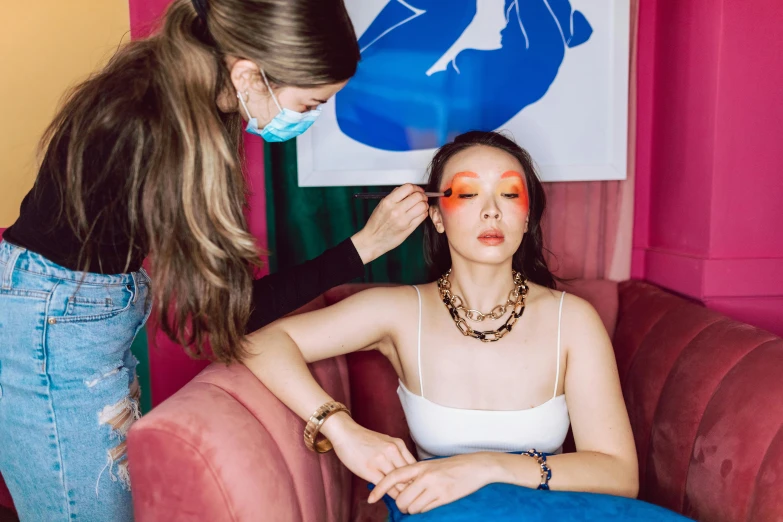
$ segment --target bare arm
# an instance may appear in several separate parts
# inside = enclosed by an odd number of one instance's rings
[[[282,319],[248,336],[250,355],[242,361],[267,388],[302,419],[307,420],[317,408],[333,399],[323,390],[310,373],[307,363],[361,350],[395,334],[397,318],[405,315],[394,309],[404,309],[406,298],[405,292],[413,292],[409,287],[371,289],[352,296],[332,306],[312,312]],[[341,461],[353,472],[369,481],[376,483],[389,471],[416,461],[402,441],[364,429],[343,412],[326,419],[321,431],[332,443]]]
[[[390,307],[395,307],[400,298],[405,299],[403,293],[411,290],[407,288],[374,288],[356,294],[331,306],[311,312],[281,319],[248,336],[250,356],[242,361],[270,390],[301,418],[306,419],[320,406],[331,399],[312,376],[306,364],[361,350],[393,335],[395,330],[394,319],[398,314],[388,312]]]
[[[599,317],[591,305],[578,298],[568,296],[564,307],[563,330],[568,356],[565,380],[565,390],[577,452],[548,457],[547,462],[552,471],[550,486],[553,490],[582,491],[634,497],[638,494],[638,464],[632,432],[621,390],[618,372],[611,343]],[[534,459],[515,455],[497,454],[489,456],[495,465],[494,482],[505,482],[535,488],[540,483],[540,471]]]

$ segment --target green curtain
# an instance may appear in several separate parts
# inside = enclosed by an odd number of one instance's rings
[[[152,409],[152,399],[149,362],[147,333],[145,327],[140,330],[132,344],[131,351],[138,361],[137,370],[137,378],[141,389],[140,408],[143,415]]]
[[[278,267],[294,265],[312,259],[360,230],[369,218],[377,202],[353,199],[354,192],[367,191],[388,191],[393,187],[350,187],[302,188],[298,186],[296,147],[295,139],[282,143],[267,144],[265,151],[265,165],[267,224],[270,255],[270,269],[273,273]],[[366,266],[363,282],[417,284],[427,281],[422,249],[423,229],[421,225],[402,245]]]

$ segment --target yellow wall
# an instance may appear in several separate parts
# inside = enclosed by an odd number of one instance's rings
[[[60,100],[67,89],[85,78],[108,59],[120,43],[129,41],[129,15],[128,0],[1,0],[4,5],[0,19],[0,107],[0,228],[8,227],[18,216],[19,204],[35,180],[36,146],[41,134],[53,116]]]

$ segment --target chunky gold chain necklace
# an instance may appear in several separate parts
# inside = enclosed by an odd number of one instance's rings
[[[464,300],[460,297],[451,293],[451,285],[448,278],[451,273],[451,269],[437,280],[440,295],[459,331],[466,336],[470,336],[485,342],[494,342],[499,340],[511,331],[512,327],[523,314],[525,307],[525,301],[529,288],[519,272],[512,271],[515,288],[510,293],[506,303],[494,307],[489,313],[485,314],[477,310],[466,308]],[[480,322],[487,318],[498,319],[502,317],[511,306],[513,306],[512,312],[506,323],[496,330],[484,331],[478,331],[471,328],[467,323],[467,319]]]

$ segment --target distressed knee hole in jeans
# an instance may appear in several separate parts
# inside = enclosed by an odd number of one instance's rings
[[[102,380],[107,378],[120,372],[122,370],[119,368],[115,368],[99,377],[84,382],[89,389],[97,385]]]
[[[98,413],[99,423],[108,426],[111,430],[112,438],[117,439],[118,444],[107,451],[107,463],[99,475],[96,485],[96,497],[98,494],[98,488],[103,472],[108,468],[110,478],[114,481],[119,481],[125,489],[130,490],[130,479],[126,451],[126,435],[133,423],[140,418],[140,389],[137,376],[135,377],[129,388],[129,395],[113,405],[108,405]]]

